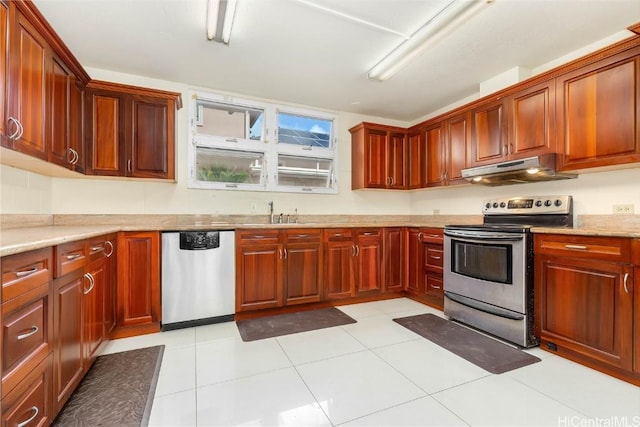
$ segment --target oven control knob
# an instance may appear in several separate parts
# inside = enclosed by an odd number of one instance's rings
[[[487,202],[485,206],[486,210],[487,209],[491,208],[491,203]]]
[[[505,208],[506,207],[506,203],[505,202],[501,202],[500,205],[501,208]]]
[[[498,202],[494,202],[493,204],[493,208],[498,208],[499,205]]]
[[[543,203],[541,200],[537,200],[535,203],[536,208],[537,207],[541,207]]]
[[[551,200],[546,200],[544,203],[545,206],[548,207],[552,205],[552,204]]]
[[[562,200],[558,199],[556,199],[554,203],[554,204],[556,207],[560,207],[562,204]]]

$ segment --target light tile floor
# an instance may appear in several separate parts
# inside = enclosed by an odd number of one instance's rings
[[[242,342],[235,323],[231,322],[111,341],[103,353],[109,353],[160,344],[166,345],[150,421],[151,426],[287,425],[292,426],[466,426],[557,426],[561,427],[602,426],[640,427],[640,388],[537,349],[527,350],[541,358],[541,362],[500,375],[493,375],[396,324],[392,319],[422,313],[443,314],[414,301],[403,298],[338,307],[359,322],[354,324],[246,343]]]

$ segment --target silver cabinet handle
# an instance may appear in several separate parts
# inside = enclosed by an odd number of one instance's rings
[[[566,244],[565,247],[565,248],[569,249],[580,250],[587,250],[589,246],[581,245]]]
[[[132,162],[130,158],[127,162],[127,170],[130,172],[132,172]]]
[[[439,260],[442,258],[439,256],[429,256],[433,259],[435,260]]]
[[[355,245],[356,251],[356,255],[354,256],[359,256],[360,254],[360,250],[359,245]]]
[[[69,163],[72,165],[78,164],[77,163],[79,159],[79,155],[77,151],[72,148],[69,148],[68,150],[71,155],[71,160],[69,160]]]
[[[8,136],[9,140],[14,140],[18,139],[17,137],[20,133],[20,129],[21,129],[19,121],[13,117],[8,117],[8,124],[13,123],[15,126],[15,131]]]
[[[284,259],[287,259],[288,255],[287,249],[286,248],[283,250],[284,254]]]
[[[356,246],[354,245],[352,245],[352,257],[355,257],[356,255]]]
[[[105,251],[105,247],[103,246],[93,246],[95,247],[91,247],[90,249],[92,253],[101,252],[99,251],[103,252]]]
[[[628,285],[627,287],[629,277],[629,273],[625,273],[624,277],[623,282],[624,289],[627,294],[629,294]]]
[[[341,233],[336,233],[332,236],[335,237],[341,237],[344,235]]]
[[[282,249],[278,249],[279,259],[282,259],[280,260],[284,259],[283,257],[283,253]]]
[[[438,289],[442,289],[440,288],[442,287],[431,284],[430,286],[433,288]]]
[[[86,295],[90,293],[94,287],[95,285],[95,281],[91,273],[87,273],[83,276],[89,280],[90,285],[89,289],[83,289],[83,294]]]
[[[66,259],[69,260],[74,260],[79,258],[83,255],[78,253],[74,253],[72,254],[66,255]]]
[[[422,242],[423,233],[421,232],[419,232],[418,235],[418,241],[421,242]]]
[[[20,271],[15,273],[17,277],[24,277],[32,274],[38,271],[38,269],[37,267],[33,267],[32,269]]]
[[[38,326],[34,326],[36,325],[32,326],[30,331],[26,333],[18,335],[17,338],[18,341],[25,339],[36,334],[39,330]]]
[[[30,409],[33,411],[33,415],[31,417],[24,421],[17,424],[16,427],[24,427],[26,426],[37,417],[39,413],[39,408],[36,406],[34,406]]]
[[[438,238],[442,238],[442,236],[435,234],[427,234],[428,237],[438,239]]]
[[[105,242],[105,246],[108,246],[109,248],[109,252],[104,254],[107,256],[105,257],[110,257],[114,252],[114,246],[112,242],[108,240],[106,241]]]

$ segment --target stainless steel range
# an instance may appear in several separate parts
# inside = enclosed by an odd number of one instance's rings
[[[523,347],[530,347],[539,344],[534,332],[533,313],[533,241],[531,226],[571,227],[573,223],[572,196],[535,196],[486,200],[483,204],[483,225],[446,225],[444,231],[444,313],[450,318],[474,327]]]

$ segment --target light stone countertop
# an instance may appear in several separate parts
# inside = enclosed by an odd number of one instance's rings
[[[121,231],[169,231],[253,229],[322,228],[402,227],[443,227],[448,224],[477,224],[482,222],[481,216],[465,215],[455,215],[399,217],[388,216],[328,217],[308,217],[303,219],[301,223],[277,224],[242,222],[235,222],[239,218],[221,218],[227,221],[218,221],[219,218],[195,216],[179,216],[156,218],[141,215],[134,218],[113,216],[95,217],[84,215],[82,225],[70,224],[79,220],[71,218],[56,220],[61,225],[44,225],[38,226],[26,219],[27,227],[3,227],[0,231],[0,257],[116,232]],[[580,221],[580,226],[568,228],[532,227],[533,233],[545,233],[589,236],[604,236],[640,238],[640,221],[634,218],[623,221],[619,218],[610,218],[602,216],[592,216]],[[240,221],[252,221],[252,217],[244,217]],[[87,223],[101,218],[93,224]],[[315,222],[305,222],[311,219]]]

